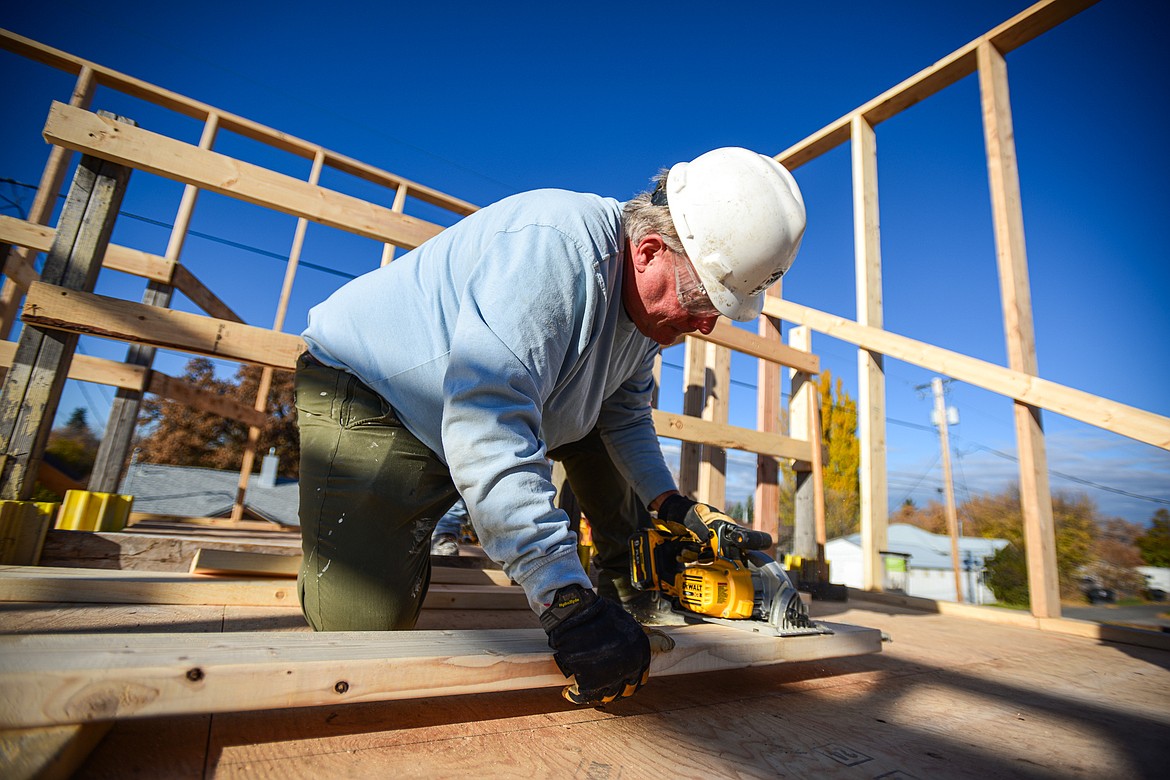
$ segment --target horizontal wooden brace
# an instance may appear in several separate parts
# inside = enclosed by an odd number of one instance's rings
[[[109,244],[103,262],[103,267],[167,284],[171,284],[211,316],[241,323],[241,318],[215,295],[184,266],[160,256],[121,246]],[[55,233],[53,228],[0,215],[0,243],[6,242],[46,253],[51,248]],[[20,262],[18,257],[10,255],[9,264],[17,267],[4,269],[23,291],[32,283],[40,278],[27,260]]]
[[[817,331],[868,350],[895,358],[1031,405],[1165,449],[1170,449],[1170,418],[1113,401],[1027,374],[912,339],[788,301],[770,298],[765,301],[764,314],[808,326]]]
[[[710,334],[705,335],[698,332],[687,334],[694,338],[729,348],[748,355],[812,374],[819,374],[819,357],[778,342],[772,341],[756,334],[737,327],[723,319],[719,319]]]
[[[360,199],[143,129],[114,122],[91,112],[54,101],[44,129],[45,139],[57,145],[193,185],[205,190],[225,195],[408,249],[416,247],[442,230],[439,226]]]
[[[861,116],[871,125],[876,125],[975,72],[976,68],[976,52],[982,43],[989,42],[1002,52],[1007,53],[1066,21],[1078,13],[1095,4],[1098,0],[1042,0],[981,36],[775,156],[776,160],[792,170],[851,139],[850,127],[854,117]]]
[[[763,432],[655,409],[652,413],[656,431],[659,436],[730,449],[747,451],[761,455],[806,461],[811,459],[811,447],[809,442],[790,438],[780,434]]]
[[[246,711],[406,699],[564,686],[567,682],[552,659],[545,633],[539,629],[300,633],[292,632],[254,632],[235,634],[71,634],[0,636],[0,728],[21,728],[150,716]],[[674,649],[653,656],[649,686],[659,677],[880,652],[879,630],[826,623],[835,633],[786,638],[764,637],[731,627],[703,625],[664,629],[676,643]]]
[[[22,313],[22,320],[37,326],[178,350],[218,358],[288,370],[293,370],[298,355],[304,351],[304,342],[297,336],[233,322],[76,291],[37,282],[30,285]]]
[[[69,373],[69,379],[107,385],[138,391],[145,391],[224,418],[239,421],[251,426],[264,427],[268,420],[267,414],[255,410],[252,406],[227,397],[207,393],[184,381],[156,371],[149,372],[149,380],[146,380],[147,372],[143,367],[85,355],[75,354],[72,360]],[[17,347],[15,342],[0,341],[0,366],[10,367]]]
[[[407,186],[412,197],[461,215],[468,215],[478,209],[475,205],[367,164],[325,149],[316,144],[303,140],[232,113],[223,111],[197,100],[151,84],[93,62],[45,45],[7,30],[0,30],[0,47],[27,58],[76,75],[84,69],[89,70],[99,84],[204,122],[213,114],[217,117],[219,129],[232,132],[304,158],[312,159],[321,152],[329,166],[375,184],[391,187]]]

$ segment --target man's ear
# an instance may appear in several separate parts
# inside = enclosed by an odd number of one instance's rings
[[[642,273],[650,264],[666,247],[665,243],[660,235],[656,233],[649,233],[640,240],[637,244],[632,246],[632,258],[635,270]]]

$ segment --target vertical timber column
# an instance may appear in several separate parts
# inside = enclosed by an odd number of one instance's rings
[[[770,534],[776,543],[780,543],[779,500],[779,465],[776,457],[758,454],[754,506],[753,528]],[[758,358],[757,377],[757,426],[760,431],[771,433],[783,433],[781,414],[781,366],[771,361]],[[781,343],[781,323],[779,319],[761,315],[758,322],[758,334],[773,343]],[[766,295],[777,298],[781,297],[781,283],[779,282],[767,290]]]
[[[391,210],[399,214],[404,213],[405,203],[408,189],[405,184],[400,183],[396,190],[392,205]],[[381,266],[385,266],[394,260],[396,247],[393,244],[387,243],[383,245],[381,262]]]
[[[28,217],[29,221],[36,224],[47,225],[52,215],[57,196],[64,180],[70,152],[62,147],[52,146]],[[16,280],[27,275],[18,273],[13,266],[26,268],[33,274],[31,259],[35,254],[32,250],[22,247],[12,247],[6,256],[5,281],[0,297],[0,339],[8,339],[14,322],[18,303],[27,290],[27,284],[21,284]],[[90,105],[95,88],[94,72],[88,67],[82,66],[70,100],[71,106],[87,109]]]
[[[701,416],[705,420],[726,424],[729,418],[729,403],[731,351],[728,347],[707,343],[706,348],[706,402]],[[726,449],[710,445],[704,445],[699,466],[698,500],[721,509],[726,505]]]
[[[863,574],[862,581],[864,590],[881,590],[883,580],[880,551],[886,547],[888,532],[888,480],[886,454],[884,356],[864,349],[858,349],[859,372],[860,500]],[[883,325],[883,312],[878,201],[876,137],[872,126],[862,115],[855,115],[851,121],[857,313],[859,323],[880,329]]]
[[[815,495],[816,485],[812,475],[812,463],[808,461],[794,461],[792,465],[795,477],[794,504],[794,521],[792,554],[803,558],[812,559],[817,557],[817,546],[815,516]],[[820,442],[811,428],[815,391],[815,386],[809,373],[790,368],[789,374],[791,384],[789,410],[790,437],[797,440],[811,442],[813,447],[820,447]],[[806,325],[789,329],[789,347],[811,353],[811,331]]]
[[[1006,65],[1003,54],[986,40],[978,46],[977,57],[997,254],[1009,365],[1012,369],[1032,375],[1038,374],[1018,170],[1014,141]],[[1020,485],[1031,607],[1033,615],[1040,617],[1060,617],[1059,585],[1056,564],[1054,523],[1045,444],[1040,409],[1015,401],[1014,411],[1020,470]]]
[[[297,222],[272,330],[279,332],[283,327],[309,221],[302,216]],[[248,480],[252,472],[261,429],[250,425],[242,460],[236,495],[230,519],[236,522],[242,520]],[[265,365],[262,370],[254,406],[255,410],[266,414],[274,369]],[[314,185],[318,185],[325,159],[324,150],[318,149],[315,154],[308,182]],[[405,188],[400,186],[399,192],[404,196]]]
[[[697,417],[701,415],[705,407],[706,379],[706,356],[705,343],[687,335],[684,344],[684,383],[683,414]],[[699,484],[699,463],[702,445],[683,441],[680,448],[679,489],[680,493],[693,498],[697,495]]]
[[[26,325],[22,330],[13,363],[6,377],[0,397],[0,499],[27,500],[32,494],[44,449],[78,339],[77,335],[48,329],[42,330]],[[130,175],[130,168],[84,155],[77,169],[41,277],[44,282],[75,290],[92,291]]]
[[[118,388],[111,408],[105,432],[96,456],[88,488],[97,492],[117,492],[136,428],[144,391],[125,388]],[[184,189],[168,241],[165,257],[174,264],[178,263],[187,235],[199,189],[189,183]],[[169,307],[173,296],[174,285],[151,280],[148,284],[142,300],[144,304],[165,308]],[[136,343],[129,348],[125,363],[145,367],[149,373],[156,353],[156,348]],[[200,149],[212,149],[217,132],[219,120],[217,113],[208,113],[201,136]]]

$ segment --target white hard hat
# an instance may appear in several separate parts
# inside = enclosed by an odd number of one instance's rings
[[[725,316],[746,322],[760,315],[763,304],[762,293],[789,269],[799,247],[806,224],[806,212],[799,188],[788,170],[771,158],[736,146],[709,151],[689,163],[679,162],[670,169],[666,183],[667,204],[678,235],[714,306]]]

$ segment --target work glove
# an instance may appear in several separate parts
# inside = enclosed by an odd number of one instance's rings
[[[728,515],[712,506],[697,502],[680,494],[672,494],[662,501],[657,512],[658,518],[662,521],[683,526],[694,535],[699,542],[705,543],[713,536],[718,536],[719,545],[732,545],[743,550],[762,550],[771,547],[772,539],[769,534],[743,527]]]
[[[539,616],[557,664],[566,677],[575,676],[575,683],[562,690],[563,697],[574,704],[591,705],[602,704],[632,695],[649,679],[650,643],[641,626],[614,601],[598,597],[593,591],[574,584],[557,590],[551,605]]]

